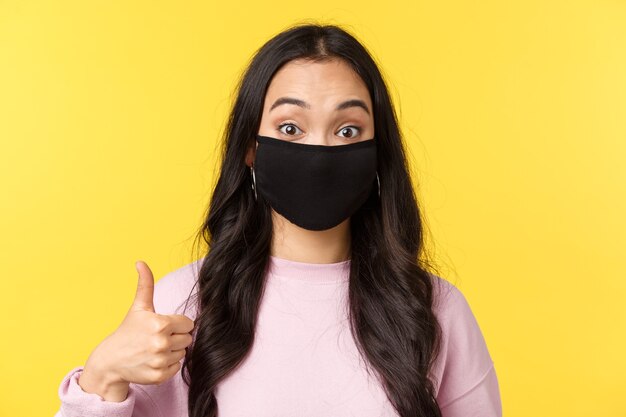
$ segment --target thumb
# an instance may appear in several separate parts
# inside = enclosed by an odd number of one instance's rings
[[[154,280],[152,272],[146,263],[142,261],[136,261],[135,266],[138,272],[138,281],[136,293],[131,309],[137,309],[155,312],[153,301],[154,289]]]

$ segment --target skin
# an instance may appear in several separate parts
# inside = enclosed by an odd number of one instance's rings
[[[368,89],[362,79],[343,61],[339,59],[325,62],[315,62],[304,60],[295,60],[286,64],[274,75],[266,94],[259,134],[297,143],[333,146],[340,146],[374,138],[374,120],[371,100]],[[300,262],[315,263],[334,263],[350,259],[350,218],[330,229],[321,231],[311,231],[297,226],[272,209],[272,215],[274,227],[270,254],[277,257]],[[280,97],[289,97],[301,100],[308,104],[307,108],[289,103],[271,107]],[[248,167],[253,166],[258,144],[255,140],[248,150],[245,163]],[[341,110],[335,109],[340,103],[353,99],[361,100],[367,109],[357,106],[351,106]]]

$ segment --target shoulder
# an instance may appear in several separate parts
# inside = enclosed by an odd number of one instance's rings
[[[437,275],[431,274],[433,285],[433,309],[439,320],[448,324],[461,317],[468,318],[474,318],[471,308],[467,299],[463,293],[453,284]]]
[[[155,282],[153,299],[156,313],[166,315],[183,314],[195,320],[195,297],[190,298],[191,295],[197,293],[197,284],[198,274],[204,258],[200,259],[171,271]],[[186,308],[186,303],[189,298],[189,304]]]
[[[494,373],[494,365],[481,329],[466,297],[456,286],[440,277],[433,275],[434,297],[433,309],[438,319],[442,329],[442,341],[440,353],[434,365],[432,372],[437,393],[437,399],[440,404],[445,405],[465,395],[484,382],[486,377]]]

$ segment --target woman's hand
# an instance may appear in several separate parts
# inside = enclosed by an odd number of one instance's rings
[[[143,261],[137,261],[136,266],[139,276],[135,298],[128,312],[120,326],[97,346],[88,359],[80,379],[80,385],[85,391],[99,393],[105,400],[122,401],[127,397],[129,383],[146,384],[159,384],[174,376],[180,369],[182,365],[180,361],[185,355],[185,349],[192,341],[193,320],[183,315],[163,315],[155,313],[153,302],[154,288],[154,279],[150,268]]]

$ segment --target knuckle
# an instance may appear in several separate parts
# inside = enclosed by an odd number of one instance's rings
[[[169,320],[163,317],[157,317],[153,320],[152,324],[153,330],[158,333],[160,333],[166,330],[169,325]]]
[[[168,349],[169,345],[167,338],[163,337],[154,337],[152,343],[152,347],[155,352],[160,352],[164,351]]]
[[[154,382],[159,383],[163,382],[166,378],[166,374],[164,370],[160,369],[157,369],[153,371],[153,381],[156,381]]]
[[[151,364],[153,368],[157,369],[161,369],[167,366],[166,359],[163,357],[158,357],[154,359],[153,360]]]

